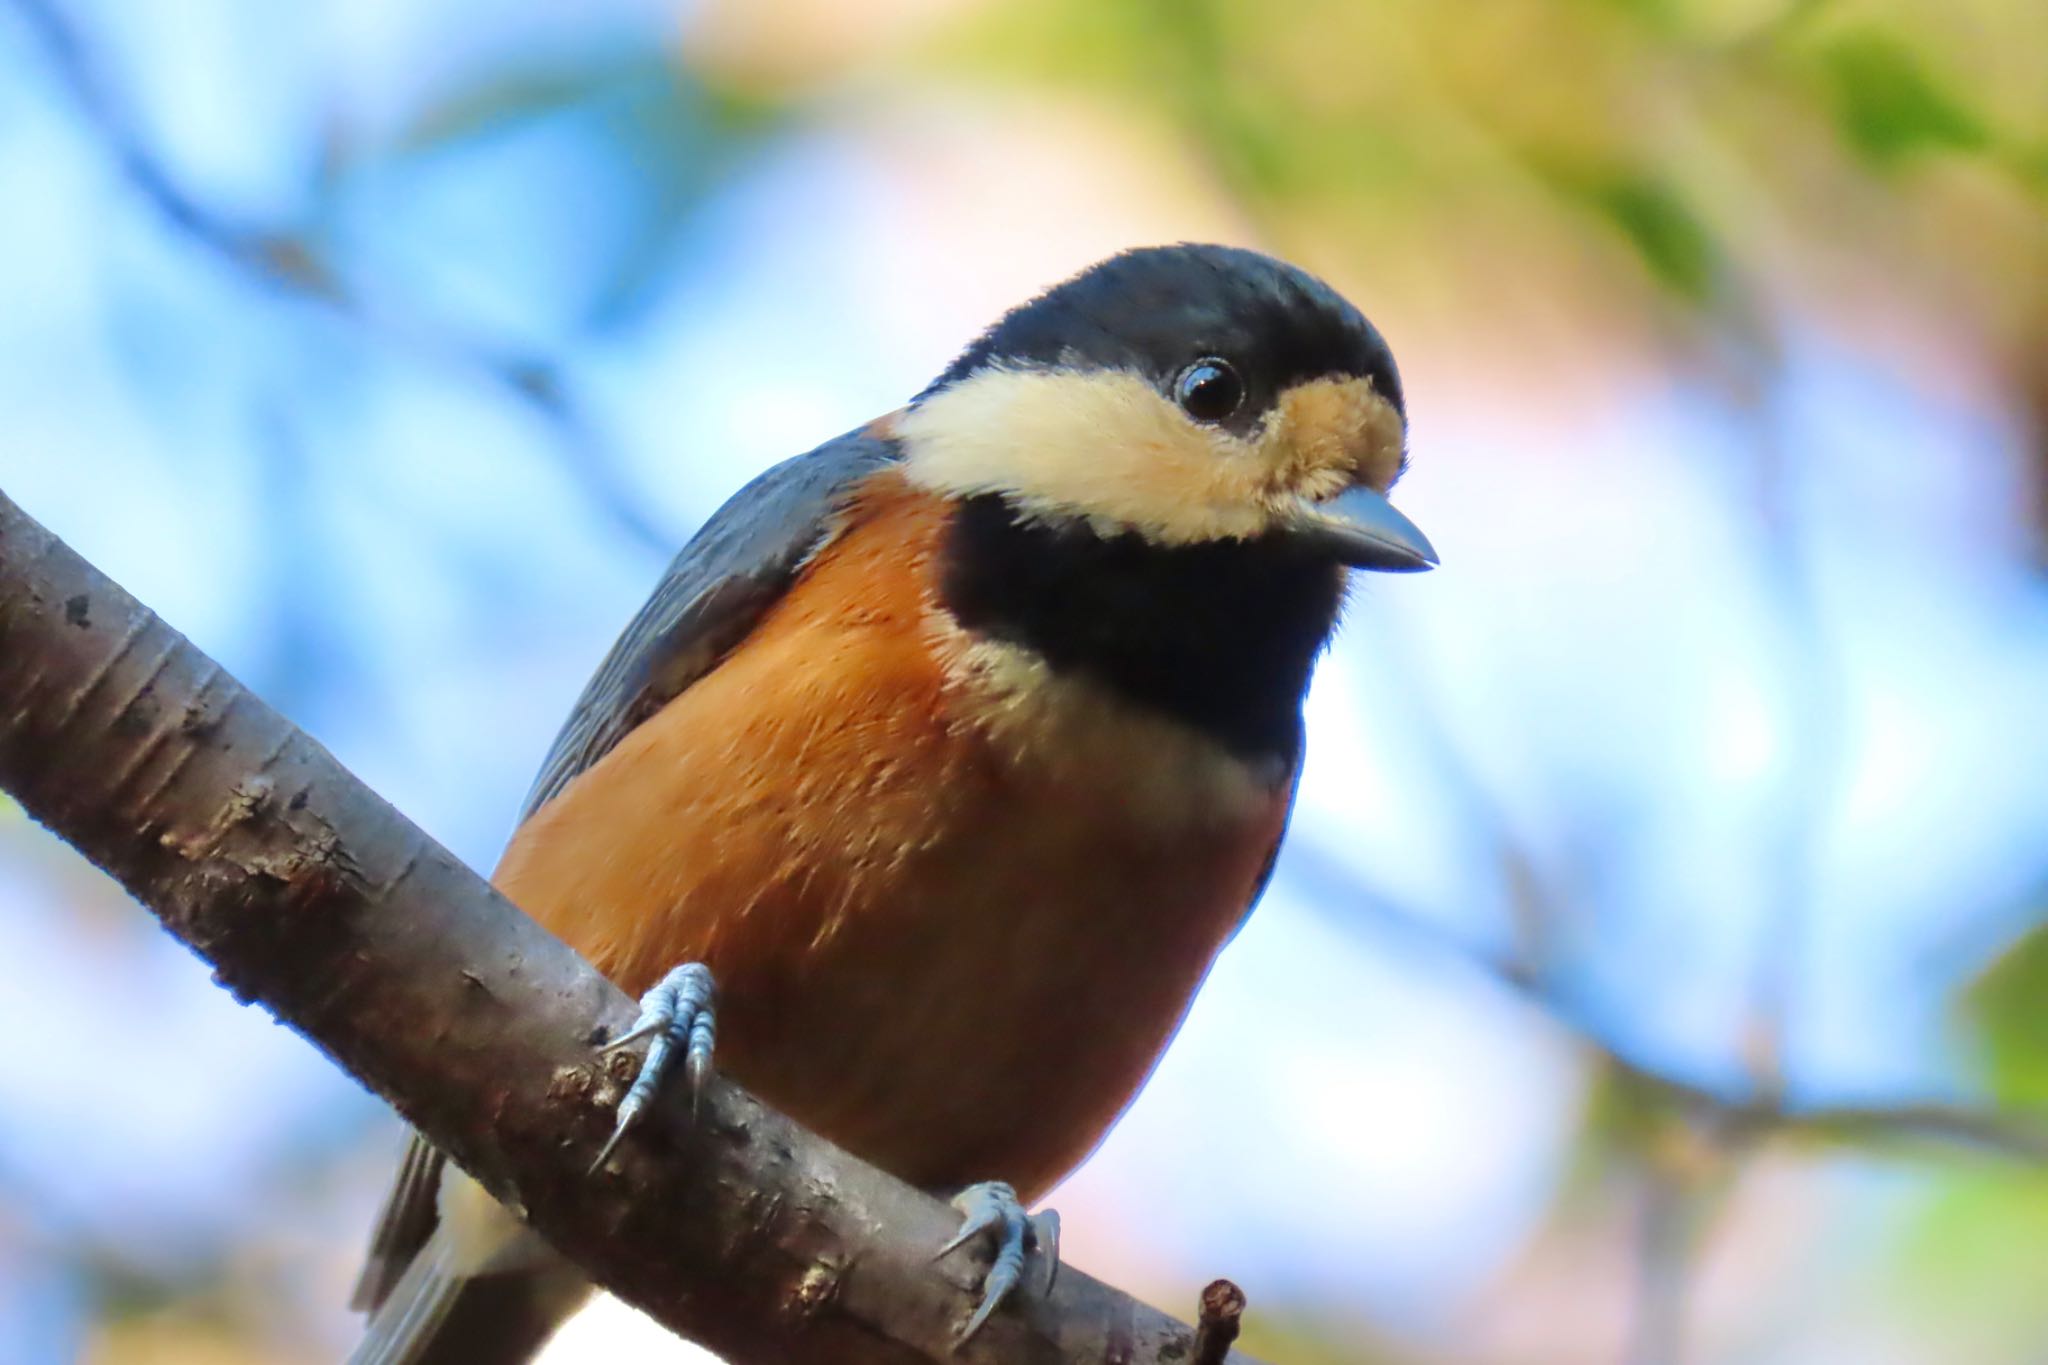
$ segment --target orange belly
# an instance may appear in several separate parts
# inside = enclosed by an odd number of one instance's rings
[[[934,615],[927,584],[943,512],[886,475],[856,507],[849,526],[735,653],[647,721],[520,828],[497,871],[498,886],[630,992],[643,990],[679,961],[706,961],[720,981],[719,1066],[737,1080],[825,1136],[911,1182],[935,1188],[1000,1177],[1031,1200],[1084,1157],[1139,1087],[1249,900],[1285,817],[1286,789],[1153,718],[1122,714],[1107,696],[975,654]]]

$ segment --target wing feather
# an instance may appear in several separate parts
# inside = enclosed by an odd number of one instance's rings
[[[608,752],[626,734],[702,676],[744,638],[836,528],[839,513],[852,490],[897,457],[894,443],[863,428],[768,470],[739,491],[711,517],[683,549],[584,690],[544,762],[522,812],[522,821]]]
[[[841,512],[857,487],[898,458],[884,419],[777,465],[747,484],[712,515],[684,547],[587,684],[552,746],[521,812],[522,822],[613,748],[624,736],[705,674],[743,640],[838,527]],[[392,1190],[379,1214],[353,1306],[372,1311],[388,1296],[434,1231],[437,1193],[444,1158],[415,1134]]]

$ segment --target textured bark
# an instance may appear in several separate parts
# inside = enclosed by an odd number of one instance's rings
[[[1070,1268],[1051,1295],[999,1316],[958,1356],[949,1349],[976,1266],[967,1254],[931,1262],[955,1222],[947,1207],[854,1159],[726,1084],[715,1084],[694,1127],[680,1099],[651,1118],[602,1174],[585,1175],[636,1059],[595,1060],[591,1045],[631,1022],[633,1006],[621,992],[343,769],[334,758],[0,495],[0,783],[34,816],[110,873],[204,959],[239,1000],[260,1002],[380,1095],[609,1289],[737,1362],[1109,1362],[1180,1365],[1194,1349],[1191,1329]]]

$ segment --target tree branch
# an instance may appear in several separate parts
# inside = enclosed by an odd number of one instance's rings
[[[204,959],[240,1000],[261,1002],[380,1095],[606,1287],[734,1361],[848,1365],[933,1361],[1162,1365],[1190,1358],[1192,1331],[1075,1270],[1061,1274],[1054,1294],[1000,1315],[956,1357],[951,1336],[967,1305],[971,1257],[931,1261],[956,1221],[946,1206],[855,1160],[729,1085],[714,1084],[694,1127],[679,1094],[599,1175],[585,1176],[636,1059],[597,1060],[593,1044],[631,1024],[635,1009],[623,994],[344,770],[322,749],[0,494],[0,789],[116,878]]]
[[[1313,887],[1318,902],[1369,918],[1433,951],[1459,960],[1503,988],[1526,999],[1583,1043],[1622,1081],[1670,1105],[1709,1120],[1728,1141],[1779,1136],[1858,1144],[1913,1142],[1972,1148],[2027,1163],[2048,1165],[2048,1114],[1996,1112],[1933,1101],[1861,1105],[1802,1103],[1773,1083],[1726,1089],[1666,1072],[1641,1060],[1602,1021],[1569,996],[1552,974],[1517,951],[1503,952],[1458,934],[1437,919],[1363,882],[1342,859],[1312,844],[1289,844],[1287,872]]]

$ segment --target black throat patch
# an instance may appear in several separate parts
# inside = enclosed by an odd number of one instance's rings
[[[1227,541],[1163,547],[1133,532],[1103,537],[1080,522],[1022,521],[998,495],[963,498],[948,530],[939,570],[940,600],[968,632],[1032,649],[1056,669],[1087,674],[1131,701],[1188,724],[1240,758],[1291,766],[1300,743],[1302,699],[1316,658],[1334,625],[1342,594],[1342,570],[1276,540]]]

